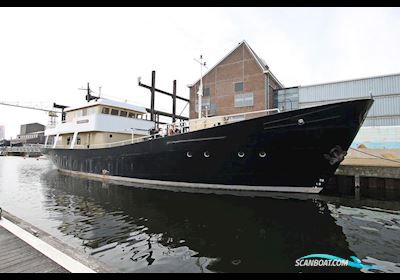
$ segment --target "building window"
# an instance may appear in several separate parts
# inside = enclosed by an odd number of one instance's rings
[[[109,114],[110,110],[110,108],[104,107],[102,109],[102,113],[105,114]]]
[[[118,116],[119,110],[115,109],[111,109],[111,115],[113,115]]]
[[[210,104],[210,97],[206,98],[203,98],[202,101],[202,106],[208,106],[209,108]]]
[[[127,115],[127,111],[121,111],[120,114],[121,117],[126,117]]]
[[[235,107],[244,107],[253,106],[254,101],[253,98],[253,93],[245,93],[241,94],[236,94],[235,97],[234,103]]]
[[[294,110],[299,108],[299,89],[296,87],[292,88],[281,89],[274,91],[274,107],[278,108],[283,111],[287,111]]]
[[[203,89],[203,96],[205,97],[209,97],[210,95],[210,88],[208,87],[204,88]]]
[[[243,82],[238,82],[234,84],[234,89],[235,93],[239,93],[243,92]]]

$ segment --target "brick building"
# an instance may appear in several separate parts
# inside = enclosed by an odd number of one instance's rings
[[[257,56],[246,41],[242,41],[226,56],[206,73],[203,77],[203,87],[202,108],[204,116],[207,109],[207,116],[216,116],[256,111],[273,108],[273,90],[279,89],[284,87],[272,73],[269,69],[264,60]],[[190,119],[198,118],[198,97],[197,93],[200,83],[200,79],[193,84],[188,86],[190,90]]]

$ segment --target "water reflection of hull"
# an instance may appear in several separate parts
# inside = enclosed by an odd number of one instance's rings
[[[223,272],[297,272],[301,271],[318,272],[324,271],[347,272],[358,272],[350,268],[303,268],[295,267],[295,259],[311,253],[326,253],[344,257],[355,255],[348,248],[348,243],[339,226],[336,225],[325,203],[311,200],[303,200],[237,197],[233,196],[178,193],[130,188],[112,185],[106,186],[100,182],[62,175],[54,172],[43,178],[52,187],[47,194],[53,203],[55,210],[60,212],[63,218],[59,229],[69,235],[79,236],[85,245],[93,249],[94,254],[102,260],[125,271],[171,271],[171,266],[178,271],[200,271],[204,269]],[[208,262],[208,265],[198,266],[194,263]],[[184,267],[191,259],[194,265]]]
[[[52,160],[59,169],[77,174],[88,174],[102,178],[105,172],[111,180],[123,180],[127,182],[185,187],[246,190],[299,192],[320,192],[320,182],[333,175],[357,133],[373,101],[372,99],[363,99],[296,110],[215,127],[124,146],[99,149],[48,149],[47,152]]]

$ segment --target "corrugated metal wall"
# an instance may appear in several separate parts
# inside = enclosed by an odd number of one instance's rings
[[[368,78],[364,79],[347,81],[299,87],[299,107],[302,108],[351,99],[365,97],[369,97],[371,92],[375,100],[374,104],[369,112],[366,120],[363,126],[396,126],[400,125],[400,74]]]

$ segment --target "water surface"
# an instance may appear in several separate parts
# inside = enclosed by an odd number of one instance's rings
[[[97,258],[118,272],[328,272],[361,272],[357,268],[343,267],[337,268],[295,267],[296,259],[312,253],[330,254],[347,259],[351,256],[356,256],[364,263],[384,266],[384,268],[368,272],[400,272],[400,203],[396,201],[387,202],[364,197],[338,196],[298,196],[294,195],[262,197],[239,196],[223,194],[203,194],[155,190],[115,185],[60,174],[49,161],[18,157],[0,157],[0,207],[51,234],[74,247]]]

